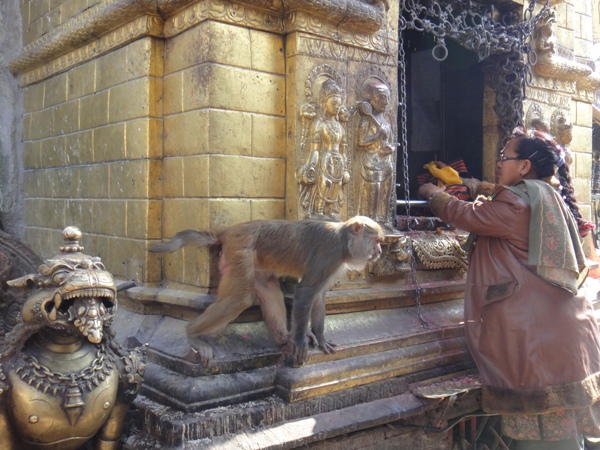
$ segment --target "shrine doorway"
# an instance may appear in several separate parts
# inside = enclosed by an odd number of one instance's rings
[[[442,62],[431,53],[436,44],[434,36],[428,33],[405,29],[403,39],[406,67],[407,123],[407,138],[410,198],[415,200],[418,187],[417,176],[424,172],[423,165],[435,160],[451,163],[462,159],[470,175],[482,180],[483,151],[484,81],[483,62],[479,62],[476,54],[450,40],[446,42],[447,56]],[[403,170],[401,156],[398,160],[398,188],[397,195],[399,200],[407,198],[402,178]]]

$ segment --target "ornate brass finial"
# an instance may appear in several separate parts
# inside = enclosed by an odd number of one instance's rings
[[[79,245],[79,241],[82,235],[81,231],[77,227],[73,226],[68,226],[63,230],[62,235],[66,245],[59,248],[62,253],[69,253],[82,252],[84,249],[84,247]]]

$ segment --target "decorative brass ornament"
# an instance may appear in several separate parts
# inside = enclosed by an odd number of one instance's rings
[[[410,272],[411,270],[411,263],[413,259],[413,255],[411,242],[411,238],[405,235],[398,235],[396,236],[390,236],[386,237],[386,241],[382,247],[382,254],[378,260],[369,267],[369,271],[376,276],[382,276]]]
[[[543,111],[538,103],[532,103],[526,112],[525,117],[524,124],[526,128],[534,128],[540,131],[550,133],[550,124],[548,120],[544,118]]]
[[[351,150],[353,153],[354,177],[353,181],[354,193],[352,200],[356,214],[367,216],[378,222],[388,232],[394,232],[393,218],[395,209],[392,200],[393,188],[395,181],[395,154],[396,148],[394,131],[391,124],[395,121],[388,109],[391,98],[391,89],[383,74],[369,76],[361,82],[358,94],[360,99],[351,110],[352,123],[353,143]]]
[[[553,113],[550,119],[544,118],[539,104],[532,104],[526,115],[526,126],[530,127],[535,129],[552,135],[560,146],[564,149],[566,162],[571,165],[573,161],[573,157],[572,152],[569,146],[573,137],[573,125],[562,109],[556,109]]]
[[[555,138],[557,142],[565,151],[565,160],[570,166],[573,162],[573,156],[570,144],[573,138],[573,124],[561,109],[557,109],[552,115],[550,119],[551,133]]]
[[[537,27],[534,32],[532,46],[528,56],[535,73],[542,76],[572,81],[577,81],[592,74],[592,68],[586,65],[565,57],[558,54],[558,50],[555,31],[556,25],[556,13],[553,9],[549,9],[543,15]]]
[[[462,274],[466,273],[468,266],[467,254],[462,247],[467,238],[462,236],[453,237],[441,235],[431,235],[413,239],[413,247],[415,252],[423,266],[427,269],[459,269]]]
[[[306,212],[306,218],[340,221],[340,209],[344,203],[344,186],[351,179],[347,167],[347,146],[345,125],[348,120],[348,112],[343,105],[344,94],[339,76],[330,66],[322,65],[314,68],[306,83],[307,103],[302,108],[303,125],[300,154],[306,162],[297,170],[297,180],[300,185],[299,199],[301,206]]]
[[[96,449],[117,449],[127,409],[140,390],[144,371],[146,346],[127,351],[120,347],[109,330],[116,308],[116,288],[112,275],[106,271],[99,258],[82,254],[83,247],[79,246],[80,232],[76,227],[68,227],[62,232],[66,243],[61,249],[61,254],[40,264],[37,274],[29,274],[6,283],[15,290],[22,291],[22,310],[13,325],[0,318],[0,328],[10,328],[4,336],[0,335],[0,433],[4,450],[35,448],[68,450],[80,448],[92,439]],[[6,301],[11,296],[4,296],[0,302]]]
[[[551,10],[540,12],[541,19],[535,31],[531,47],[528,53],[529,63],[537,77],[531,80],[529,85],[554,91],[559,90],[572,94],[572,99],[593,103],[595,93],[600,87],[600,74],[594,71],[593,67],[577,60],[573,51],[557,44],[556,23],[556,12]],[[569,105],[568,101],[559,106],[568,110]],[[531,93],[527,94],[532,97]]]

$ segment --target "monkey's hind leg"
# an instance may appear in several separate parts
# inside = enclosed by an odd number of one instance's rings
[[[202,364],[208,368],[214,356],[213,348],[201,338],[204,336],[217,334],[225,329],[228,324],[239,316],[242,312],[253,304],[254,276],[252,268],[248,268],[246,264],[231,265],[224,271],[219,286],[216,300],[198,317],[189,323],[186,331],[191,345],[198,351]]]
[[[261,308],[265,323],[274,340],[281,345],[286,344],[289,340],[289,333],[287,327],[287,320],[285,303],[283,294],[280,287],[278,278],[274,276],[257,271],[256,276],[255,290],[261,302]]]

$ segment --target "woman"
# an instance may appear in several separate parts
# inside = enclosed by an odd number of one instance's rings
[[[443,192],[444,188],[431,184],[422,185],[418,195],[429,200],[432,211],[444,221],[478,236],[471,251],[465,296],[465,332],[467,343],[481,374],[484,411],[502,416],[503,434],[517,440],[517,449],[583,449],[583,436],[600,436],[600,341],[592,306],[579,288],[587,272],[576,220],[584,224],[574,199],[569,170],[559,147],[551,136],[540,131],[516,129],[497,161],[498,185],[465,179],[474,199],[478,193],[491,196],[474,202],[463,202]]]

